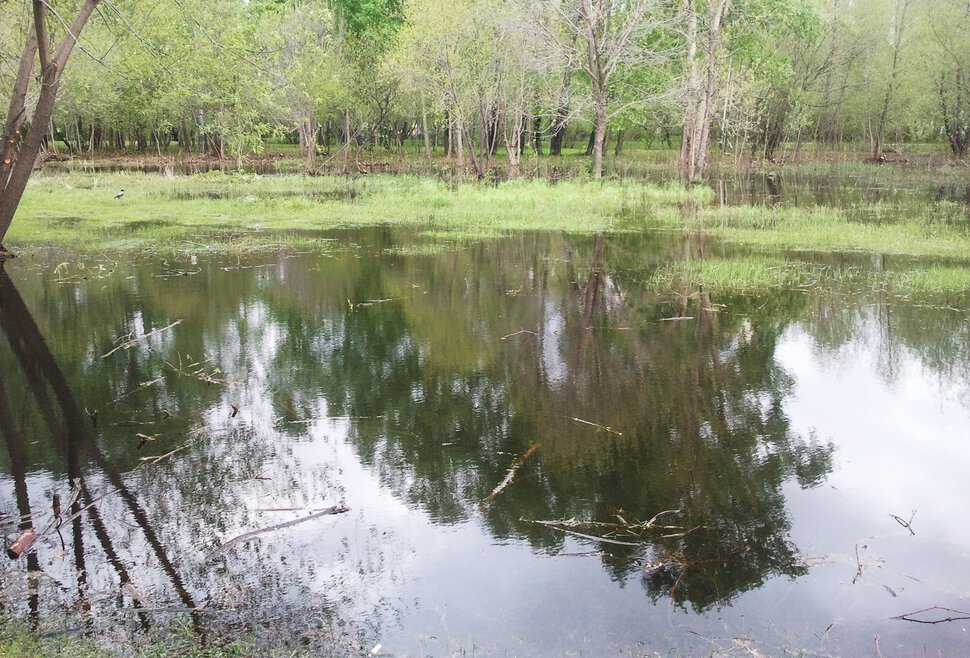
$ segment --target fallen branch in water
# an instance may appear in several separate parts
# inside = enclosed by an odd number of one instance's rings
[[[507,472],[505,477],[482,502],[483,506],[489,503],[511,483],[517,472],[531,455],[540,447],[541,443],[535,443],[526,450],[512,465]]]
[[[970,612],[963,611],[940,606],[934,606],[927,608],[907,613],[889,618],[895,620],[902,620],[917,623],[934,625],[935,624],[970,619]],[[932,620],[917,619],[912,617],[919,614],[933,611],[940,611],[948,613],[954,613],[962,616],[950,616],[943,618]]]
[[[55,508],[56,512],[39,533],[32,528],[26,529],[16,541],[10,547],[7,552],[9,559],[15,560],[35,549],[37,540],[42,538],[53,532],[58,531],[62,527],[80,516],[103,498],[116,490],[111,489],[94,499],[87,505],[82,507],[77,511],[65,517],[59,510],[64,509],[69,509],[74,505],[81,493],[81,478],[76,478],[73,482],[72,490],[66,505],[57,504]]]
[[[911,534],[911,536],[915,536],[916,532],[912,529],[911,525],[917,511],[913,509],[909,521],[905,521],[900,517],[890,513],[890,515],[894,520],[902,526],[906,528]]]
[[[565,416],[563,417],[578,423],[583,424],[594,427],[599,430],[605,431],[618,436],[622,436],[622,433],[612,429],[610,426],[606,426],[602,425],[576,417],[571,417]]]
[[[93,420],[96,423],[98,415],[103,411],[128,397],[137,393],[156,384],[163,382],[164,378],[159,378],[145,382],[121,395],[98,409],[91,410],[87,410],[89,415]]]
[[[523,330],[525,329],[518,331],[501,337],[499,340],[505,340],[512,337],[523,334],[529,334],[536,337],[540,334],[530,330]]]
[[[554,520],[556,521],[520,519],[522,521],[548,527],[572,535],[587,539],[625,546],[642,546],[642,534],[648,530],[660,530],[664,531],[677,530],[682,532],[678,535],[661,535],[665,537],[679,536],[698,529],[703,526],[698,526],[688,530],[681,526],[663,525],[656,525],[656,521],[663,515],[679,513],[679,509],[661,511],[648,521],[639,523],[631,524],[618,515],[619,523],[588,521],[581,521],[574,519]],[[621,532],[633,540],[628,541],[580,532],[574,528],[597,528],[607,530],[614,533]]]
[[[123,349],[127,350],[136,345],[140,341],[145,340],[154,335],[159,334],[164,331],[172,328],[182,323],[183,319],[179,319],[169,325],[146,333],[140,336],[134,336],[130,333],[126,336],[116,340],[117,346],[100,357],[104,359],[118,351]]]
[[[857,543],[855,546],[855,553],[857,565],[857,571],[852,581],[852,584],[856,584],[857,581],[862,577],[863,567],[859,555],[859,546]]]
[[[216,378],[216,375],[221,374],[221,368],[217,367],[207,373],[204,367],[197,367],[203,364],[197,360],[187,364],[183,364],[181,353],[178,356],[178,366],[168,361],[164,361],[165,365],[178,375],[179,377],[188,376],[208,384],[226,384],[225,380]],[[187,355],[187,359],[191,360],[191,356]]]
[[[635,542],[625,541],[592,535],[583,533],[556,525],[552,522],[532,521],[534,523],[546,526],[564,533],[590,540],[624,546],[637,547],[642,546],[641,542]]]
[[[223,555],[233,548],[254,538],[262,534],[282,529],[296,525],[324,516],[329,515],[340,514],[348,512],[349,508],[343,506],[337,505],[306,516],[240,535],[222,544],[207,555],[203,561],[206,562]]]

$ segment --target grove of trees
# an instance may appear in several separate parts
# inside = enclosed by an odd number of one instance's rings
[[[740,160],[776,158],[780,148],[799,150],[804,143],[862,144],[874,160],[885,158],[889,144],[905,141],[936,141],[956,158],[965,158],[970,140],[970,5],[964,0],[313,0],[112,0],[0,0],[0,100],[9,108],[5,155],[33,139],[73,156],[116,151],[193,154],[232,160],[260,154],[270,140],[297,142],[308,171],[316,171],[322,154],[345,163],[366,149],[450,156],[459,169],[482,175],[500,158],[515,176],[524,157],[559,156],[567,143],[591,156],[591,175],[601,176],[606,152],[619,153],[630,136],[675,148],[684,179],[698,179],[715,152]],[[57,94],[56,110],[32,122],[33,109],[53,98]],[[23,88],[22,63],[27,50],[37,62]],[[76,44],[70,63],[43,64]],[[88,9],[92,13],[83,33],[69,23]],[[4,164],[1,183],[6,187],[12,171]]]

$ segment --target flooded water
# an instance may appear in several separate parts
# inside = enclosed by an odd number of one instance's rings
[[[651,270],[685,248],[678,237],[525,235],[434,255],[408,255],[414,235],[379,229],[328,234],[327,252],[238,261],[124,262],[62,254],[11,261],[0,281],[0,528],[8,548],[30,527],[40,537],[24,557],[0,560],[2,604],[48,631],[123,639],[181,619],[202,634],[238,633],[341,653],[403,656],[656,655],[965,655],[970,653],[970,528],[965,518],[970,449],[970,328],[962,304],[924,303],[838,290],[729,297],[691,291],[658,294],[642,283]]]

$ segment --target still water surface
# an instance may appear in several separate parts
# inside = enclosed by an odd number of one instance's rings
[[[415,236],[388,230],[330,233],[325,253],[174,263],[41,254],[10,262],[0,282],[0,529],[8,546],[23,532],[15,517],[31,515],[38,550],[1,566],[3,604],[55,630],[120,638],[185,617],[202,633],[239,631],[277,641],[359,648],[395,656],[680,654],[963,655],[970,653],[970,528],[965,515],[970,463],[970,331],[964,305],[915,302],[845,290],[791,290],[743,297],[652,290],[643,282],[651,270],[685,249],[679,237],[524,235],[434,255],[407,255]],[[49,526],[55,498],[80,513],[57,529]]]

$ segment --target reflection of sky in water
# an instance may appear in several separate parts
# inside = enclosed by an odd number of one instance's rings
[[[357,621],[369,641],[398,656],[474,652],[484,655],[612,655],[622,649],[703,655],[751,648],[768,655],[801,650],[847,655],[870,654],[877,633],[887,655],[923,648],[952,653],[969,645],[960,623],[925,628],[889,618],[935,604],[966,609],[970,586],[965,575],[970,529],[963,521],[970,458],[965,382],[949,383],[925,365],[925,356],[895,342],[891,363],[884,354],[886,336],[872,315],[853,316],[850,336],[835,349],[823,346],[809,321],[724,313],[716,322],[659,323],[624,310],[653,311],[654,297],[637,297],[617,276],[605,276],[599,311],[586,317],[572,277],[551,267],[542,291],[517,289],[516,268],[501,260],[500,273],[466,275],[454,307],[414,270],[385,286],[413,300],[347,310],[347,300],[391,297],[383,288],[346,292],[328,278],[308,278],[308,265],[293,258],[276,266],[277,289],[246,270],[215,275],[210,286],[254,284],[260,295],[227,289],[224,316],[196,318],[133,349],[117,366],[114,396],[143,378],[168,373],[170,389],[157,396],[204,428],[190,449],[161,465],[125,471],[196,598],[209,606],[252,607],[255,614],[287,616],[297,628],[330,611]],[[755,573],[767,581],[748,590],[744,581],[704,615],[674,605],[668,595],[648,596],[636,560],[661,558],[659,546],[648,546],[614,571],[593,551],[612,547],[553,533],[539,540],[516,521],[549,510],[576,509],[610,519],[614,502],[651,505],[664,496],[648,486],[680,466],[658,462],[685,454],[726,468],[736,458],[756,483],[727,491],[790,520],[790,537],[810,571],[791,579],[770,564]],[[107,498],[102,513],[124,530],[124,558],[138,567],[137,587],[171,602],[171,588],[119,500]],[[792,444],[811,437],[834,446],[834,469],[808,490],[798,486],[785,462]],[[270,532],[209,563],[203,557],[221,542],[340,502],[352,511]],[[547,442],[490,511],[477,505],[523,449],[539,438]],[[171,374],[158,360],[185,358],[191,357],[229,383],[222,387]],[[114,576],[92,557],[90,582],[109,608]],[[146,306],[130,312],[128,329],[142,334],[168,315]],[[47,504],[47,493],[62,485],[41,471],[27,478],[35,505]],[[467,305],[471,329],[440,330],[441,310]],[[625,438],[573,422],[572,414],[627,424]],[[71,563],[60,556],[43,565],[63,584],[72,581]],[[10,510],[13,480],[0,474],[0,502]],[[907,518],[915,508],[914,538],[889,515]],[[532,506],[522,490],[566,505]],[[773,507],[775,487],[772,468],[782,480],[780,509]],[[589,327],[614,321],[623,331],[594,331]],[[97,492],[109,488],[100,472],[90,478]],[[529,266],[521,278],[538,286],[541,279]],[[700,490],[722,474],[709,467]],[[158,292],[149,280],[142,285],[146,301]],[[523,329],[537,332],[502,341],[501,336]],[[130,466],[142,455],[117,450]],[[617,471],[644,482],[614,482]],[[750,420],[765,436],[744,434]],[[131,441],[128,430],[105,441]],[[105,415],[103,430],[123,416]],[[741,525],[764,520],[724,517]],[[695,428],[695,436],[665,440]],[[773,337],[775,323],[789,327]]]

